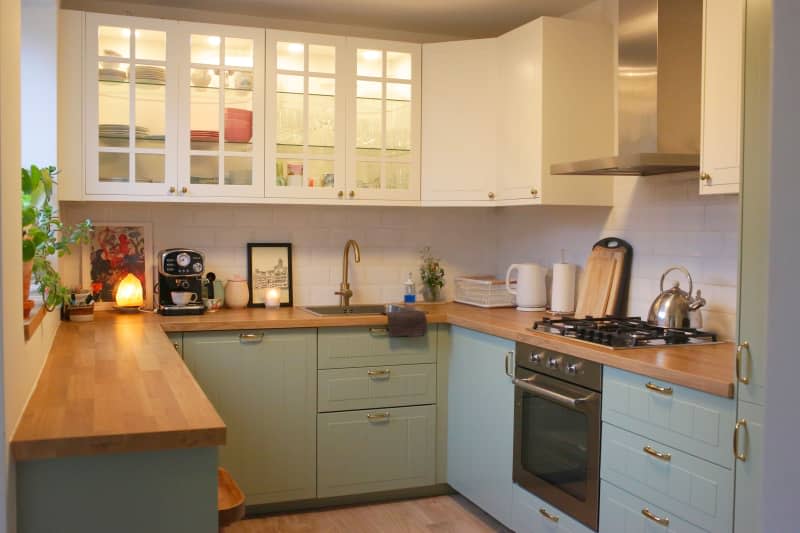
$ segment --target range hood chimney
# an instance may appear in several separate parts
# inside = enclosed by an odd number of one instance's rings
[[[702,23],[703,0],[619,0],[617,101],[618,109],[618,155],[595,159],[551,165],[551,175],[637,175],[641,176],[698,170],[700,139]]]

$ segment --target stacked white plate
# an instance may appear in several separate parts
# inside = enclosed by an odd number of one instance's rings
[[[128,125],[118,124],[99,124],[99,134],[101,137],[120,138],[129,138],[130,129]],[[149,134],[149,130],[144,127],[136,126],[136,137],[143,137]]]
[[[124,82],[128,81],[127,75],[127,71],[111,68],[100,68],[98,72],[98,79],[101,81],[120,82]]]
[[[165,84],[165,68],[160,66],[136,65],[135,71],[137,83]]]

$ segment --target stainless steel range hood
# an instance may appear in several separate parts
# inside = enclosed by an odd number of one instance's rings
[[[618,109],[618,155],[574,162],[551,164],[551,175],[649,175],[699,170],[701,92],[702,0],[619,0],[617,101]]]

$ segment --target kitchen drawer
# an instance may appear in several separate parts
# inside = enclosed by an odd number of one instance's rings
[[[433,485],[435,480],[436,405],[329,413],[318,414],[318,494],[320,498]]]
[[[512,520],[512,530],[516,533],[593,533],[592,529],[575,520],[550,504],[545,502],[518,485],[514,483],[513,487]],[[556,522],[546,517],[544,513],[548,513],[556,517]]]
[[[660,507],[637,497],[603,480],[601,485],[600,520],[599,533],[641,533],[645,532],[662,533],[723,533],[731,530],[710,530],[704,529],[679,518],[669,513]],[[669,520],[669,522],[659,524],[644,515],[645,510],[660,518]]]
[[[609,424],[603,424],[601,478],[648,501],[655,502],[668,513],[698,525],[710,531],[732,531],[734,484],[733,471],[659,443],[621,429]],[[663,454],[670,454],[669,460],[652,456],[644,451],[644,447],[650,447],[651,451]]]
[[[735,421],[735,401],[612,368],[604,366],[602,415],[603,421],[688,453],[732,469],[733,465],[733,455],[731,449],[731,437]],[[660,392],[647,387],[647,383],[667,390]]]
[[[318,336],[319,341],[318,364],[319,369],[361,367],[384,365],[434,363],[436,359],[436,325],[429,325],[427,333],[424,337],[402,337],[390,338],[386,327],[320,328]]]
[[[318,411],[322,412],[431,404],[436,403],[436,364],[431,364],[384,366],[321,370],[318,374]]]

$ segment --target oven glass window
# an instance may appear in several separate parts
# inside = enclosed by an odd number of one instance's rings
[[[530,394],[523,394],[521,458],[523,468],[530,473],[557,487],[581,501],[586,501],[588,486],[588,421],[585,414],[561,406]]]

